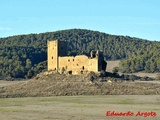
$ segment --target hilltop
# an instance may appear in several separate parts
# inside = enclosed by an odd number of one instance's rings
[[[67,41],[68,45],[68,55],[77,55],[82,54],[89,55],[91,50],[103,50],[106,60],[121,60],[120,64],[119,71],[131,73],[132,72],[144,71],[145,72],[160,72],[160,56],[159,52],[160,48],[160,42],[146,40],[138,38],[126,36],[122,36],[112,35],[96,31],[81,29],[70,29],[68,30],[63,30],[54,32],[50,32],[37,34],[21,35],[4,38],[0,38],[0,75],[1,77],[26,78],[30,78],[34,76],[42,71],[46,69],[47,57],[47,40],[58,39],[58,40]]]
[[[124,80],[111,78],[109,77],[100,77],[99,75],[92,73],[87,74],[83,75],[69,75],[56,73],[50,74],[45,75],[44,73],[40,73],[35,77],[29,80],[25,81],[21,81],[17,82],[14,84],[1,87],[0,88],[0,97],[36,97],[59,96],[63,96],[84,95],[160,95],[160,83],[158,80],[157,83],[151,82],[133,82],[131,81],[127,82]]]

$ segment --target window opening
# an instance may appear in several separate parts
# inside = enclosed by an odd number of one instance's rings
[[[82,66],[82,70],[84,70],[84,66]]]

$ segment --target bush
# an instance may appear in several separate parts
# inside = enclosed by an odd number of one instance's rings
[[[129,80],[129,75],[122,74],[121,77],[121,78],[125,80]]]
[[[143,77],[139,80],[144,81],[148,81],[153,80],[153,79],[147,76]]]
[[[141,77],[134,75],[130,75],[129,78],[131,80],[137,80],[141,78]]]
[[[118,73],[119,69],[118,67],[114,67],[112,71],[114,73]]]
[[[100,77],[106,77],[106,73],[103,69],[101,72],[100,70]]]
[[[95,72],[92,71],[88,74],[89,80],[93,82],[95,79],[96,77],[97,79],[97,76]]]
[[[158,73],[156,77],[157,80],[160,80],[160,73]]]

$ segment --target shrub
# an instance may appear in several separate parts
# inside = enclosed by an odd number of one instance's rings
[[[134,75],[130,75],[129,78],[131,80],[137,80],[141,78],[141,77]]]
[[[118,67],[114,67],[112,71],[114,73],[118,73],[119,69]]]
[[[92,71],[88,74],[89,80],[93,82],[95,79],[96,77],[97,79],[97,76],[95,72]]]
[[[129,80],[129,75],[122,74],[122,76],[121,74],[122,79],[127,80]]]
[[[156,77],[157,80],[160,80],[160,73],[158,73]]]
[[[147,76],[143,77],[139,80],[144,81],[148,81],[153,80],[153,79]]]

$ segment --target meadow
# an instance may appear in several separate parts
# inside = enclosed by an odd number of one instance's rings
[[[1,120],[152,120],[159,120],[160,118],[160,96],[158,95],[97,95],[95,96],[65,96],[43,97],[35,97],[13,98],[0,98],[0,116]],[[109,115],[111,116],[106,116],[107,111],[118,113],[122,112],[121,113],[131,112],[134,114],[131,116],[117,116]],[[139,112],[141,113],[137,116],[135,115]],[[153,112],[156,114],[151,114],[151,112]]]

